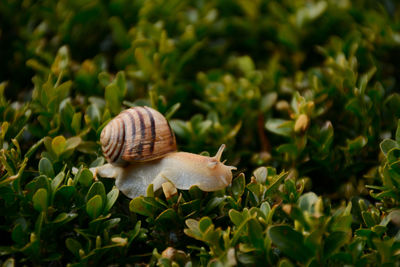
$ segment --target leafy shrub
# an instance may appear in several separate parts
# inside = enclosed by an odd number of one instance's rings
[[[0,49],[4,58],[0,71],[0,204],[1,261],[4,266],[24,265],[124,265],[133,263],[166,266],[231,266],[238,265],[319,266],[323,265],[382,266],[398,266],[400,251],[400,104],[398,63],[400,59],[400,10],[397,1],[244,1],[240,0],[190,1],[63,1],[0,1]],[[231,186],[218,192],[206,193],[195,187],[168,198],[149,187],[147,195],[130,200],[120,193],[110,178],[95,180],[89,168],[105,164],[98,140],[102,129],[109,120],[125,108],[137,105],[149,105],[159,110],[170,120],[181,150],[213,154],[221,143],[227,143],[227,162],[239,167]]]

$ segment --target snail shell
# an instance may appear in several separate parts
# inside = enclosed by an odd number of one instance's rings
[[[100,141],[102,146],[103,153],[109,163],[120,165],[129,162],[141,162],[156,159],[162,157],[166,154],[177,150],[175,137],[166,118],[159,112],[151,108],[146,106],[142,107],[134,107],[123,111],[105,126],[101,133]]]

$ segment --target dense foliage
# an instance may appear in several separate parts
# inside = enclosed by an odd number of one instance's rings
[[[0,66],[0,261],[4,266],[29,265],[73,266],[145,263],[163,266],[232,266],[239,265],[316,266],[329,265],[366,266],[400,266],[400,71],[400,4],[394,0],[261,1],[233,0],[193,1],[171,0],[115,0],[109,1],[53,0],[33,1],[0,1],[0,47],[2,62]],[[94,180],[89,168],[105,164],[98,140],[103,126],[122,110],[135,104],[155,107],[168,118],[176,135],[180,150],[214,154],[220,144],[225,143],[228,149],[224,156],[229,164],[238,166],[232,185],[221,191],[206,194],[195,187],[168,198],[149,187],[147,196],[131,200],[119,193],[111,179]]]

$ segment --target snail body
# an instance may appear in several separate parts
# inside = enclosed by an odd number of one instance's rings
[[[232,182],[232,171],[236,167],[224,165],[220,160],[225,146],[222,144],[214,158],[185,152],[176,152],[176,144],[175,137],[166,119],[158,112],[148,107],[135,107],[122,112],[103,129],[101,136],[101,141],[104,155],[109,163],[95,169],[94,173],[104,177],[115,178],[118,189],[131,199],[145,194],[149,185],[153,184],[154,191],[160,189],[164,183],[169,182],[179,189],[186,190],[195,185],[204,191],[216,191],[224,188]]]

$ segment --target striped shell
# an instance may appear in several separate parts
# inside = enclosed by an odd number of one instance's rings
[[[100,139],[102,147],[103,153],[109,163],[118,164],[123,164],[127,162],[136,162],[147,161],[159,158],[172,151],[176,151],[176,142],[175,137],[165,117],[157,111],[151,108],[145,106],[143,107],[134,107],[123,111],[106,125],[102,131]]]

